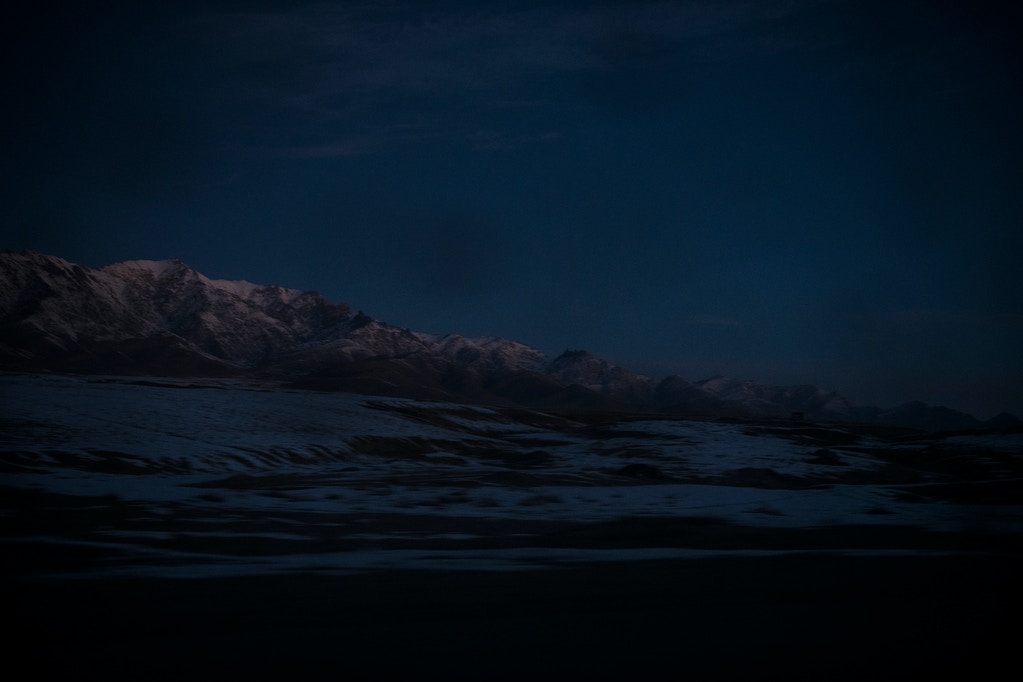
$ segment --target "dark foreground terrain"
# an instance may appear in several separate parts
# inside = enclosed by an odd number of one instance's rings
[[[23,670],[9,679],[111,680],[280,679],[465,678],[596,677],[687,679],[942,680],[1014,679],[1019,657],[1019,599],[1014,592],[1022,561],[1002,556],[889,556],[782,555],[761,557],[614,562],[532,571],[387,571],[345,576],[298,575],[220,578],[22,581],[4,583],[9,636],[8,671]]]
[[[565,414],[298,391],[228,382],[196,385],[12,374],[0,378],[0,575],[3,591],[5,680],[671,679],[676,680],[1016,680],[1021,656],[1019,580],[1023,562],[1023,434],[921,433],[850,424],[695,420],[645,415]]]

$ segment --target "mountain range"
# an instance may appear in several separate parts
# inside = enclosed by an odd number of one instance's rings
[[[119,375],[249,377],[273,380],[299,388],[553,409],[652,411],[718,417],[801,417],[808,420],[857,421],[928,430],[1019,429],[1021,420],[1004,413],[984,423],[957,410],[914,402],[891,409],[854,405],[839,394],[808,385],[783,387],[719,377],[694,382],[677,375],[657,379],[631,372],[583,350],[568,350],[552,360],[535,348],[505,338],[425,334],[379,321],[346,305],[329,302],[317,292],[207,278],[179,260],[122,262],[95,269],[33,252],[1,252],[0,257],[0,370]]]

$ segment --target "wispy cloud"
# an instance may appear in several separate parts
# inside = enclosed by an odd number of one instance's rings
[[[411,3],[322,3],[272,11],[205,11],[191,18],[190,29],[198,29],[210,74],[210,96],[234,100],[234,110],[247,117],[254,131],[285,119],[319,132],[309,145],[263,139],[260,143],[308,156],[343,156],[385,149],[389,143],[425,139],[404,134],[398,124],[411,118],[420,126],[447,137],[461,137],[468,146],[481,145],[480,130],[486,128],[491,141],[482,146],[504,148],[549,142],[572,128],[571,114],[558,121],[538,121],[544,111],[566,111],[566,83],[579,78],[598,87],[599,96],[630,97],[638,93],[629,83],[660,74],[668,78],[681,59],[720,59],[700,41],[709,36],[732,32],[821,1],[752,3],[699,1],[555,6],[509,10],[483,5],[458,8]],[[510,101],[535,115],[511,116],[507,107]],[[479,118],[501,121],[480,126]],[[608,88],[599,84],[612,78]]]
[[[701,314],[691,316],[687,319],[687,323],[692,326],[707,327],[736,328],[746,326],[745,322],[732,317],[710,314]]]
[[[363,137],[326,143],[285,147],[269,150],[270,155],[288,158],[342,158],[362,155],[374,152],[378,148],[375,139]]]

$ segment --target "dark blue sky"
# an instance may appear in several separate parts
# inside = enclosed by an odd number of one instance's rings
[[[2,248],[38,250],[92,266],[133,258],[180,258],[208,276],[314,289],[389,322],[424,332],[508,336],[551,353],[582,347],[635,371],[699,379],[718,374],[784,384],[814,383],[863,403],[887,406],[914,399],[966,409],[985,419],[1005,407],[1023,415],[1023,230],[1020,14],[993,2],[684,1],[674,2],[319,2],[176,2],[161,10],[126,7],[101,13],[78,7],[11,19],[4,28]]]

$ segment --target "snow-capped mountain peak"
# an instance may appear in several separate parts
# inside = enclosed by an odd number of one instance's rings
[[[436,344],[442,353],[461,365],[489,371],[542,371],[547,361],[546,356],[539,350],[518,342],[495,336],[486,336],[469,338],[454,333],[442,336],[420,335],[423,339]]]
[[[813,419],[864,420],[923,425],[954,424],[957,429],[983,425],[972,417],[947,409],[915,405],[887,411],[853,406],[840,395],[811,386],[777,386],[719,376],[693,383],[675,375],[656,382],[585,351],[567,351],[550,362],[543,352],[519,342],[495,336],[430,335],[385,323],[313,292],[236,280],[209,279],[179,260],[132,260],[92,269],[56,257],[27,252],[1,252],[0,265],[0,368],[116,374],[169,374],[184,375],[261,373],[312,387],[459,400],[550,406],[595,406],[714,415],[786,417],[795,412]]]

